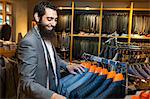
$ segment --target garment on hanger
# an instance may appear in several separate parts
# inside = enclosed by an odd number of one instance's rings
[[[5,41],[9,41],[11,36],[11,26],[9,24],[5,23],[4,25],[3,23],[1,30],[1,34],[2,34],[0,39],[3,39]]]

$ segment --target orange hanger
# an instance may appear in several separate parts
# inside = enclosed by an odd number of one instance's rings
[[[132,95],[131,98],[132,99],[140,99],[140,97],[136,95]]]
[[[95,71],[95,73],[100,73],[102,69],[102,67],[97,67]]]
[[[108,71],[107,79],[114,78],[116,74],[116,72],[114,71],[110,71],[109,73]]]
[[[108,70],[105,68],[103,68],[99,74],[99,76],[102,75],[107,75],[108,74]]]
[[[150,91],[149,90],[147,91],[142,91],[139,96],[140,96],[141,99],[150,99]]]
[[[119,74],[116,74],[113,80],[113,82],[124,80],[123,74],[121,73],[117,73]]]
[[[91,64],[90,62],[82,62],[81,64],[86,68],[90,68]]]
[[[90,68],[89,72],[93,72],[94,73],[97,67],[95,66],[97,65],[92,65]]]

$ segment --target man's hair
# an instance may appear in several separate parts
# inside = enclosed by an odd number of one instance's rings
[[[53,2],[47,1],[43,1],[41,2],[36,5],[35,6],[33,15],[36,13],[38,13],[38,16],[41,18],[44,14],[45,16],[45,8],[49,8],[55,10],[57,10],[57,7],[53,4],[51,3]]]

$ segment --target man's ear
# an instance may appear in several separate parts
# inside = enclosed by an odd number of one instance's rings
[[[40,17],[39,19],[37,11],[34,15],[34,18],[36,22],[39,22]]]

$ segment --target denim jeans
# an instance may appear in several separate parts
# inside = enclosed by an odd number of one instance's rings
[[[90,54],[97,55],[98,50],[98,46],[97,39],[91,38],[79,38],[75,37],[74,41],[74,45],[75,45],[73,48],[73,53],[74,51],[73,56],[74,58],[79,59],[80,59],[82,54],[85,52]]]
[[[150,71],[150,62],[149,64],[145,64]]]
[[[93,92],[88,96],[85,98],[95,98],[96,97],[108,88],[108,86],[112,83],[113,79],[111,77],[110,79],[106,79],[102,84],[99,88],[98,86],[98,89]]]
[[[62,87],[64,83],[65,83],[70,79],[75,76],[72,74],[70,74],[60,79],[59,90],[61,92]]]
[[[74,45],[76,46],[73,46],[73,57],[78,58],[80,58],[81,52],[80,54],[81,46],[81,42],[80,38],[75,38],[74,41]],[[78,53],[78,54],[77,55],[77,53]]]
[[[81,90],[83,89],[81,88],[87,87],[85,86],[89,86],[87,85],[92,82],[93,80],[94,82],[94,79],[99,75],[97,74],[93,74],[93,76],[86,82],[80,86],[75,89],[71,92],[69,97],[72,98],[77,98],[77,92]]]
[[[150,76],[150,69],[148,68],[149,67],[144,64],[141,64],[141,66]]]
[[[72,91],[87,81],[91,78],[94,73],[92,72],[87,72],[82,78],[77,81],[67,88],[66,93],[65,97],[66,95],[66,97],[70,97],[69,96],[71,92]]]
[[[76,98],[83,98],[87,96],[89,94],[95,90],[100,86],[101,86],[101,85],[105,80],[107,75],[100,75],[99,77],[98,75],[94,81],[90,83],[86,86],[77,92],[77,96],[79,96]]]
[[[137,64],[138,65],[134,65],[136,69],[143,77],[147,79],[148,77],[149,79],[150,75],[147,74],[142,68],[142,67]]]
[[[79,73],[70,78],[64,83],[63,82],[63,87],[68,87],[75,82],[83,77],[88,71],[88,69],[86,68],[83,69],[86,71],[81,74],[79,74]]]
[[[127,35],[127,32],[128,28],[127,30],[128,24],[128,14],[124,15],[124,13],[119,13],[119,14],[118,16],[117,13],[113,13],[115,14],[117,15],[111,15],[114,14],[112,13],[108,14],[104,14],[102,21],[103,23],[102,28],[102,32],[105,33],[109,34],[115,32],[113,31],[117,31],[118,35],[119,34],[123,32],[125,32]]]
[[[75,18],[77,21],[75,21],[75,31],[80,32],[78,31],[91,32],[99,32],[98,29],[99,29],[98,25],[99,27],[99,16],[98,16],[94,14],[87,14],[85,15],[81,14],[77,14],[76,13]]]
[[[96,99],[100,99],[113,98],[124,98],[125,94],[125,87],[121,85],[124,84],[124,80],[121,81],[118,81],[111,83],[107,89],[97,97],[96,98]]]
[[[63,83],[65,82],[74,76],[73,74],[70,74],[60,79],[60,82]]]
[[[136,69],[134,65],[132,65],[128,67],[132,67],[131,68],[133,71],[134,75],[135,75],[141,78],[144,78]]]
[[[74,76],[70,78],[66,81],[61,84],[61,91],[60,91],[62,95],[65,95],[66,91],[67,88],[74,83],[80,79],[85,75],[87,74],[85,73],[87,73],[89,69],[85,68],[84,67],[85,72],[81,74],[77,74]]]
[[[57,31],[59,32],[64,30],[67,31],[65,32],[70,31],[71,27],[70,29],[71,23],[71,15],[59,15],[58,23],[56,27],[56,31]]]
[[[133,19],[133,25],[132,29],[133,27],[132,31],[135,33],[143,33],[148,34],[149,32],[149,26],[150,28],[149,21],[150,23],[149,17],[145,16],[144,17],[140,16],[134,16]]]

